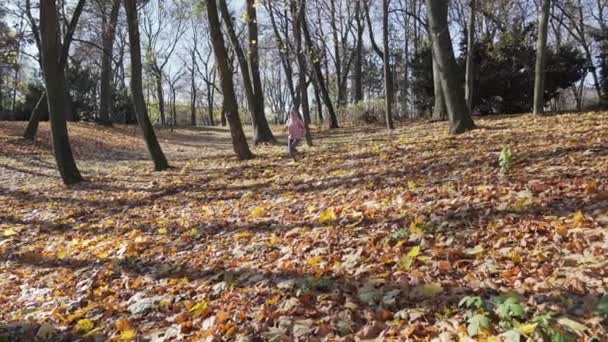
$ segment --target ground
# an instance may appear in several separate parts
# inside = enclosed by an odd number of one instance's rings
[[[608,339],[608,229],[608,112],[538,117],[529,115],[478,119],[479,129],[461,136],[448,136],[446,123],[407,122],[392,133],[378,126],[314,132],[315,147],[303,147],[298,163],[286,158],[284,145],[256,147],[256,159],[242,163],[233,158],[228,132],[222,128],[160,132],[162,145],[174,169],[156,173],[134,127],[101,128],[80,122],[69,127],[79,167],[88,182],[68,188],[61,185],[48,144],[48,128],[44,123],[35,145],[19,139],[24,124],[0,122],[0,323],[0,339],[31,341],[36,333],[40,339],[136,340],[280,341],[307,340],[444,340],[514,341],[552,337],[554,341]]]

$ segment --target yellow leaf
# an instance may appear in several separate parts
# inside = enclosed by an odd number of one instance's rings
[[[519,263],[522,261],[522,257],[519,251],[517,250],[513,250],[512,252],[511,250],[510,256],[511,260],[515,263]]]
[[[307,259],[308,264],[312,266],[314,266],[318,265],[324,261],[322,257],[320,256],[315,256],[317,257],[312,257]]]
[[[123,317],[118,319],[117,320],[115,323],[116,328],[120,331],[124,331],[127,330],[132,329],[132,326],[130,322],[127,318]]]
[[[5,237],[9,237],[13,236],[18,235],[18,233],[15,229],[11,228],[8,228],[4,230],[2,235]]]
[[[317,210],[316,206],[312,205],[308,206],[307,209],[308,213],[312,213]]]
[[[409,271],[412,267],[416,259],[420,253],[420,248],[419,246],[415,246],[404,256],[400,259],[399,263],[402,269]]]
[[[424,217],[421,216],[417,216],[414,221],[411,222],[409,229],[411,234],[414,235],[424,235],[425,233],[425,228]]]
[[[337,218],[337,216],[334,210],[332,209],[328,209],[324,211],[319,215],[319,221],[322,225],[323,224],[335,221]]]
[[[199,234],[199,230],[196,228],[192,228],[190,232],[190,236],[198,236]]]
[[[417,188],[418,186],[418,184],[414,181],[408,181],[407,186],[408,184],[408,189],[412,190]]]
[[[201,316],[205,314],[208,310],[208,303],[205,301],[201,301],[203,302],[200,302],[191,307],[189,311],[191,313],[195,316]]]
[[[251,216],[254,218],[260,218],[266,215],[266,209],[262,207],[255,207],[251,212]]]
[[[523,324],[518,327],[518,331],[522,334],[527,335],[533,334],[535,332],[537,325],[538,324]]]
[[[157,230],[158,234],[162,235],[166,235],[167,233],[167,229],[165,228],[160,228]]]
[[[73,330],[77,333],[86,333],[90,331],[94,328],[94,323],[89,319],[82,319],[78,320],[76,325]]]
[[[59,249],[61,250],[57,251],[56,256],[58,259],[65,259],[68,255],[67,251],[64,249]]]
[[[234,235],[233,234],[233,239],[236,240],[250,239],[253,235],[251,232],[243,231],[244,232],[240,232]]]
[[[566,237],[567,236],[569,231],[568,227],[564,224],[563,223],[559,223],[555,228],[556,233],[561,236],[564,237]]]
[[[577,227],[578,227],[582,226],[585,222],[585,218],[584,214],[580,211],[578,211],[574,214],[573,219],[573,221]]]
[[[132,341],[136,339],[137,335],[137,334],[136,330],[132,329],[128,329],[123,331],[122,331],[119,337],[119,340],[122,341]]]

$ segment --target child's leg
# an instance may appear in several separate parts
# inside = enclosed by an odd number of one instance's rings
[[[295,153],[295,149],[294,140],[290,138],[288,140],[288,154],[292,157],[294,157]]]

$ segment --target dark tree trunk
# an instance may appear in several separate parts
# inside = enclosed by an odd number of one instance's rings
[[[297,91],[298,91],[297,100],[294,104],[297,108],[301,108],[305,129],[305,133],[307,144],[311,147],[313,143],[309,128],[310,118],[310,109],[308,95],[308,89],[306,80],[307,68],[306,59],[302,47],[302,28],[301,23],[303,19],[303,14],[305,10],[305,3],[303,2],[299,3],[295,2],[292,5],[292,9],[294,36],[297,54],[296,53],[299,70],[299,75]]]
[[[113,54],[113,47],[115,38],[116,28],[120,6],[120,0],[112,0],[112,5],[108,22],[104,22],[103,35],[103,48],[102,63],[100,79],[100,96],[99,121],[101,125],[111,126],[112,122],[110,117],[110,113],[112,97],[112,87],[111,80],[112,76]]]
[[[357,34],[354,71],[353,90],[354,95],[352,100],[356,103],[363,100],[362,76],[363,54],[363,37],[365,25],[364,27],[363,22],[363,10],[361,4],[361,0],[356,0],[356,8],[355,6],[356,18]]]
[[[39,99],[31,114],[29,121],[24,134],[23,138],[27,140],[34,141],[36,136],[40,120],[42,119],[42,115],[43,113],[42,109],[47,103],[46,96],[46,92],[44,92]]]
[[[132,100],[136,116],[140,126],[150,155],[153,160],[156,171],[161,171],[169,168],[168,162],[161,148],[149,118],[143,92],[142,79],[142,66],[139,27],[137,8],[137,0],[124,0],[127,18],[131,56],[131,78],[130,83]]]
[[[159,73],[155,75],[156,87],[158,104],[161,123],[162,126],[165,126],[167,122],[166,119],[165,106],[164,97],[164,93],[162,85],[162,75],[159,70],[156,72]]]
[[[389,8],[390,0],[383,0],[383,36],[384,72],[385,94],[385,105],[386,123],[388,129],[394,129],[393,116],[392,111],[394,95],[392,75],[390,65],[390,56],[389,33],[388,19],[389,15]]]
[[[209,24],[209,29],[216,62],[220,78],[223,97],[223,110],[226,119],[229,123],[233,147],[236,154],[240,160],[250,159],[254,156],[249,149],[245,135],[243,131],[241,122],[238,111],[238,106],[235,94],[231,68],[228,62],[228,58],[223,36],[221,31],[217,5],[215,0],[207,0],[207,13]]]
[[[544,96],[545,86],[545,68],[547,55],[546,51],[549,13],[551,1],[549,0],[542,0],[542,5],[541,10],[539,13],[539,24],[537,41],[536,52],[535,80],[534,91],[534,103],[533,110],[534,114],[542,114],[544,111],[545,100]]]
[[[474,80],[474,62],[475,40],[476,0],[470,0],[470,9],[468,26],[467,33],[467,53],[466,60],[465,83],[465,97],[469,111],[469,112],[473,113],[473,102]]]
[[[448,3],[444,0],[427,0],[427,6],[428,16],[433,48],[433,56],[438,67],[438,73],[440,78],[450,123],[450,134],[460,134],[476,128],[468,110],[464,96],[464,91],[463,86],[458,76],[458,69],[455,58],[452,43],[448,27]]]
[[[252,121],[254,136],[254,144],[264,143],[267,142],[272,143],[276,142],[265,116],[264,109],[264,96],[259,73],[259,66],[257,44],[257,35],[258,37],[256,12],[253,1],[247,0],[248,27],[249,49],[248,57],[246,56],[236,32],[227,5],[225,1],[220,1],[219,5],[221,14],[240,67],[248,105]]]
[[[322,70],[320,64],[320,58],[318,58],[318,53],[314,45],[309,31],[305,14],[306,10],[302,10],[301,26],[309,54],[314,73],[324,102],[328,112],[330,120],[329,128],[332,129],[339,128],[337,117],[328,91],[325,82]],[[302,4],[303,8],[305,8],[305,4]]]
[[[46,0],[41,2],[40,7],[40,26],[41,54],[50,120],[54,155],[64,184],[68,185],[81,182],[83,179],[76,165],[70,145],[66,121],[63,112],[65,97],[65,77],[61,63],[61,42],[59,36],[59,32],[57,10],[55,0]]]

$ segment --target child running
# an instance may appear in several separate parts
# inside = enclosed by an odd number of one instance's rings
[[[296,148],[298,144],[305,135],[305,128],[304,123],[298,111],[295,108],[291,110],[287,123],[288,133],[288,152],[291,157],[296,161]]]

